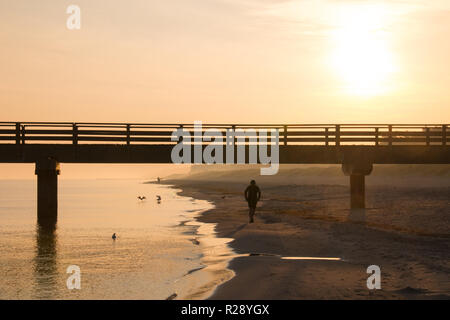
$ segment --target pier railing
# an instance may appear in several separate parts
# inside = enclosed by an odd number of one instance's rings
[[[265,130],[269,131],[270,137],[270,130],[278,130],[280,145],[321,145],[325,146],[358,145],[388,146],[397,145],[437,145],[446,146],[450,138],[447,133],[449,124],[339,124],[333,125],[324,124],[202,124],[201,134],[208,132],[211,138],[222,136],[224,142],[228,130],[232,130],[246,140],[236,140],[242,143],[254,143],[247,133],[253,128],[256,132],[256,136]],[[43,122],[0,122],[0,143],[15,144],[113,144],[131,145],[150,144],[175,144],[179,141],[172,141],[171,137],[173,131],[181,128],[193,137],[195,132],[201,132],[194,128],[194,124],[154,124],[124,123],[91,123]],[[257,144],[265,144],[260,140]],[[211,133],[211,129],[216,130]]]

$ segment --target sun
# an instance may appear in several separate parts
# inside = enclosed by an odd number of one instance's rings
[[[390,77],[395,70],[392,54],[389,48],[386,38],[386,12],[383,7],[363,6],[342,9],[339,13],[339,25],[333,34],[334,48],[332,55],[332,65],[339,75],[343,83],[342,87],[349,94],[361,96],[374,96],[383,94],[391,89]]]

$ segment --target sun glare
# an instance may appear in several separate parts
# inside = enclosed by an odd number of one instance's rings
[[[392,55],[386,39],[386,11],[382,7],[358,6],[359,7],[342,9],[339,16],[339,26],[334,34],[335,48],[332,59],[333,65],[343,81],[343,89],[350,94],[362,96],[373,96],[385,93],[390,89],[389,79],[391,74],[395,71]]]

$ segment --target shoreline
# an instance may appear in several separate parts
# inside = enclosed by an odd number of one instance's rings
[[[234,272],[227,268],[229,262],[235,254],[228,245],[228,242],[232,240],[217,236],[215,229],[216,223],[206,223],[198,220],[204,213],[210,210],[214,210],[214,204],[210,201],[205,200],[213,207],[204,209],[186,211],[186,219],[181,221],[178,226],[183,227],[192,227],[193,229],[191,241],[193,245],[199,246],[202,255],[199,259],[200,266],[187,271],[183,276],[176,281],[184,281],[192,286],[187,286],[186,283],[178,290],[166,298],[166,300],[182,299],[183,300],[199,300],[206,299],[211,296],[219,285],[234,277]],[[167,187],[175,189],[177,196],[193,199],[190,201],[202,200],[184,194],[182,190],[175,185],[168,184]]]
[[[212,299],[414,299],[450,299],[450,288],[448,280],[449,265],[448,260],[449,236],[447,231],[435,227],[435,236],[420,226],[391,225],[387,222],[371,223],[372,210],[378,215],[379,208],[370,208],[366,217],[353,216],[339,205],[342,197],[330,197],[335,211],[346,214],[345,219],[328,214],[314,216],[313,212],[303,212],[307,204],[290,203],[291,199],[280,197],[274,190],[283,189],[283,186],[270,187],[265,194],[274,193],[259,203],[255,223],[250,226],[247,222],[247,207],[242,198],[242,183],[222,183],[219,188],[217,183],[205,181],[168,180],[163,182],[181,190],[177,194],[214,203],[214,208],[205,211],[194,218],[200,222],[216,224],[216,236],[220,238],[233,238],[228,244],[236,255],[229,260],[228,266],[236,275],[217,286],[207,298]],[[382,290],[367,290],[367,266],[379,263],[383,274]],[[304,260],[282,260],[279,256],[296,257],[342,258],[342,261]],[[332,193],[343,186],[321,186],[321,188],[331,189]],[[439,255],[443,261],[432,263]],[[280,208],[279,200],[283,201],[284,207]]]

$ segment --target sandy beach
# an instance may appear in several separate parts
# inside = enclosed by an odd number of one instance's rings
[[[190,179],[186,178],[164,181],[184,190],[180,194],[213,202],[216,207],[197,218],[203,222],[217,223],[217,236],[235,239],[229,244],[235,253],[242,256],[232,259],[228,267],[235,272],[235,277],[218,287],[210,299],[423,299],[450,299],[450,226],[448,213],[450,189],[446,179],[398,178],[388,180],[376,176],[367,182],[367,209],[355,211],[349,211],[349,189],[346,178],[303,178],[304,184],[294,184],[288,179],[261,179],[262,199],[258,205],[255,224],[248,224],[248,210],[243,195],[247,180],[234,178],[215,180]],[[378,265],[381,270],[381,290],[368,290],[366,283],[369,276],[366,271],[369,265]],[[288,260],[280,257],[305,257],[338,258],[342,260]]]

